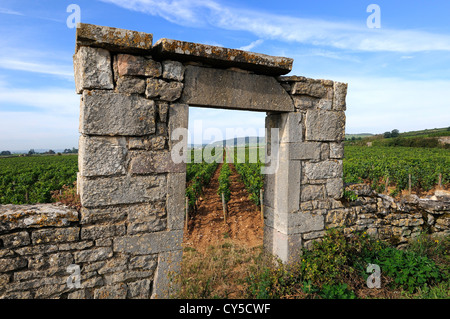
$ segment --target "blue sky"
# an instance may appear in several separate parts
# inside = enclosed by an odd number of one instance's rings
[[[450,2],[446,0],[425,1],[320,1],[286,0],[282,1],[204,0],[92,0],[88,1],[40,0],[0,0],[0,150],[57,149],[77,147],[78,137],[79,96],[75,92],[72,60],[75,44],[75,29],[68,27],[66,21],[70,14],[66,8],[71,4],[78,4],[81,10],[81,22],[115,27],[153,33],[155,42],[162,37],[242,49],[272,55],[294,58],[292,74],[348,82],[346,133],[381,133],[395,128],[404,131],[450,126],[450,25],[448,21]],[[203,128],[252,128],[256,130],[264,127],[264,113],[254,113],[195,109],[190,110],[190,129],[196,120],[202,120]],[[379,5],[381,16],[381,28],[368,28],[366,21],[371,14],[365,10],[371,3]]]

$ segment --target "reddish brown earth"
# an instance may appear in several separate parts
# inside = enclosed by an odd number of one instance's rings
[[[260,208],[249,199],[249,195],[236,170],[233,164],[229,164],[232,172],[230,179],[231,184],[230,189],[231,193],[231,197],[228,203],[228,210],[226,224],[224,220],[221,197],[217,193],[219,184],[218,178],[222,164],[219,164],[218,168],[211,179],[210,184],[205,187],[203,195],[199,200],[197,212],[190,212],[187,233],[185,230],[183,246],[195,248],[196,250],[203,251],[207,249],[210,245],[215,245],[223,243],[230,240],[239,244],[249,247],[253,247],[262,245],[263,235],[263,225],[261,217]]]

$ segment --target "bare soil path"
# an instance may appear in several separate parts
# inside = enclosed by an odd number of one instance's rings
[[[203,196],[199,200],[198,210],[196,213],[190,212],[190,216],[188,226],[188,232],[185,231],[183,245],[185,247],[192,247],[199,251],[204,251],[211,245],[215,245],[223,243],[230,240],[250,248],[262,245],[263,237],[263,225],[260,213],[260,208],[249,199],[249,195],[236,170],[233,164],[229,164],[232,172],[230,179],[231,200],[228,203],[227,223],[225,225],[224,220],[221,198],[217,193],[219,184],[218,178],[222,164],[219,164],[218,168],[211,179],[210,184],[205,187]]]

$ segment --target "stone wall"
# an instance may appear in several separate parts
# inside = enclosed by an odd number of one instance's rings
[[[326,228],[342,227],[345,232],[358,231],[364,231],[372,237],[387,241],[396,246],[403,247],[412,239],[423,233],[431,234],[433,237],[450,236],[450,193],[436,191],[436,195],[420,198],[416,195],[405,196],[400,199],[395,199],[390,196],[376,193],[367,185],[353,185],[345,188],[359,197],[355,201],[349,201],[342,199],[334,203],[334,208],[329,211],[325,218],[325,224]],[[309,245],[310,241],[304,244]]]
[[[274,157],[278,157],[278,168],[275,173],[265,175],[264,192],[264,207],[265,217],[264,244],[266,249],[286,262],[294,261],[299,258],[303,243],[321,236],[324,230],[326,216],[342,196],[343,190],[343,142],[345,131],[345,117],[347,84],[326,80],[318,80],[295,76],[287,76],[277,78],[293,100],[294,110],[290,112],[279,113],[269,112],[266,119],[266,129],[279,128],[278,154],[270,154]],[[271,149],[273,145],[272,136],[267,139],[267,149]]]

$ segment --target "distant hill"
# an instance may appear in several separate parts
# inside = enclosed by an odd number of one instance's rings
[[[346,143],[354,145],[366,145],[369,143],[374,146],[384,146],[393,147],[397,146],[412,147],[439,148],[450,148],[450,127],[441,128],[429,129],[399,133],[397,137],[386,137],[383,133],[365,137],[356,141],[352,141],[351,139],[347,139]]]
[[[240,147],[245,146],[257,146],[258,144],[263,145],[265,144],[265,138],[263,137],[258,137],[255,136],[251,137],[242,137],[231,139],[221,141],[217,141],[210,144],[205,144],[201,145],[193,144],[190,145],[191,148],[197,148],[201,146],[204,147],[207,145],[214,147],[224,146],[228,145],[232,145]]]

